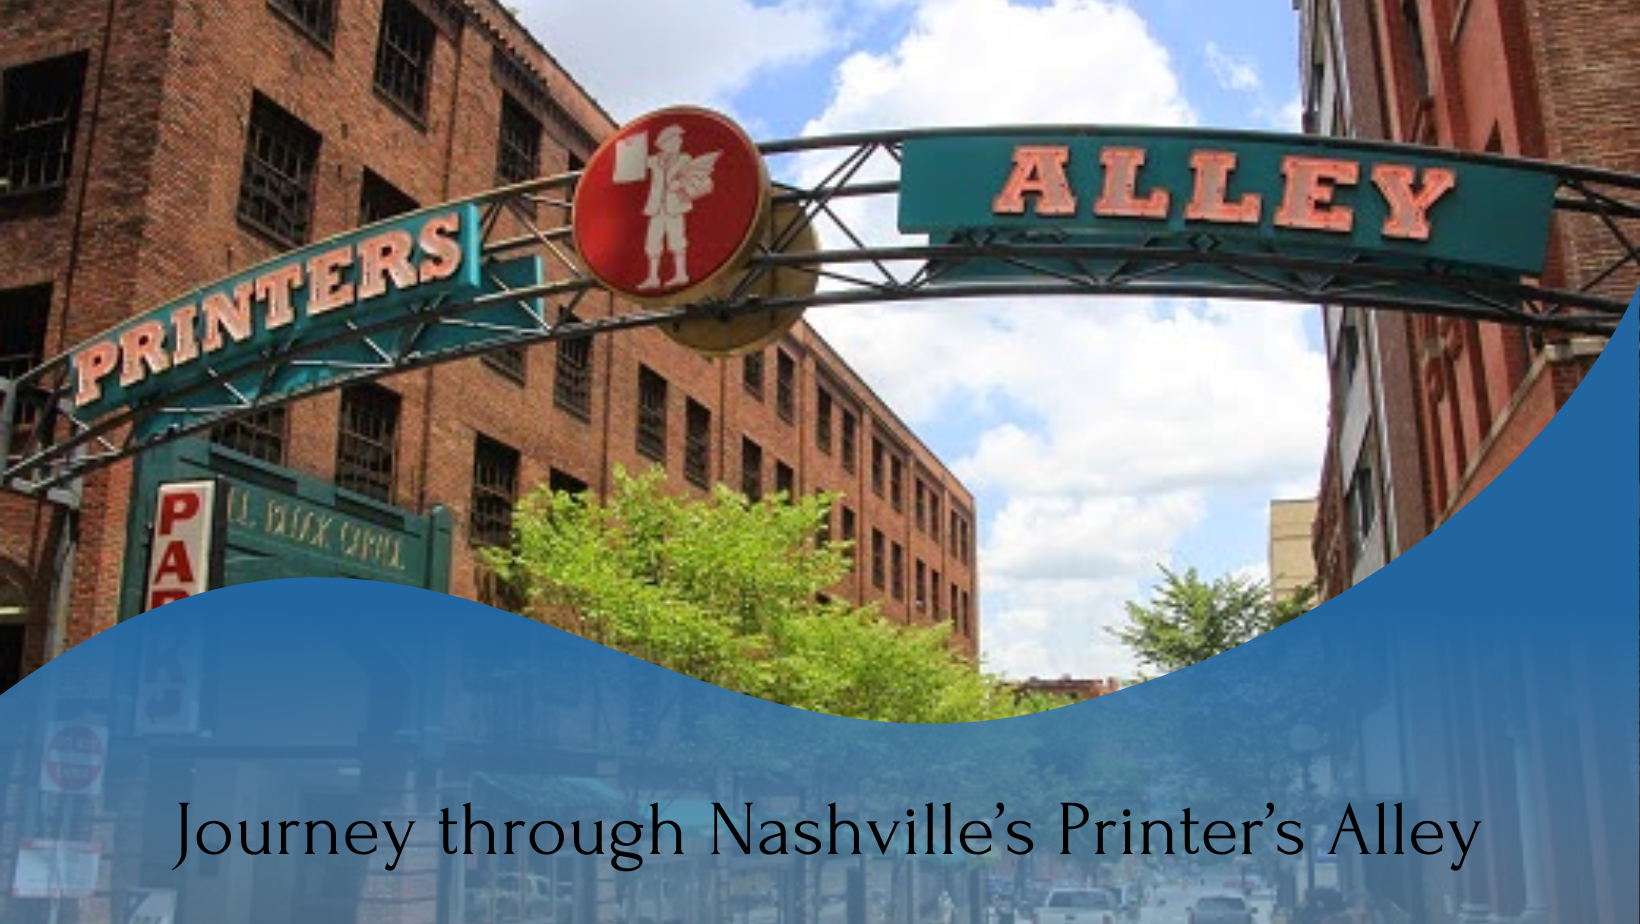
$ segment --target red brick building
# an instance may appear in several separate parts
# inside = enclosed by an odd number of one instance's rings
[[[366,222],[520,180],[578,169],[614,123],[501,4],[490,0],[225,0],[221,2],[66,0],[8,5],[0,33],[0,373],[11,377],[174,294]],[[451,530],[447,590],[478,597],[484,579],[473,548],[506,537],[511,501],[537,484],[604,491],[615,467],[664,466],[678,491],[701,492],[718,480],[752,493],[837,491],[832,535],[856,542],[856,566],[840,592],[902,622],[950,622],[962,650],[978,652],[973,497],[825,342],[801,323],[778,343],[744,360],[706,360],[651,329],[511,350],[341,389],[219,427],[210,434],[209,458],[272,478],[315,478],[333,486],[336,500],[385,518],[446,510]],[[121,591],[142,558],[131,546],[146,500],[133,494],[133,464],[126,461],[88,479],[80,512],[71,516],[13,494],[0,495],[0,685],[121,618]],[[582,302],[583,318],[626,310],[607,295]]]
[[[1312,133],[1403,142],[1542,159],[1629,172],[1640,170],[1640,124],[1630,98],[1640,82],[1640,65],[1607,52],[1640,39],[1640,14],[1625,0],[1307,0],[1300,5],[1306,129]],[[1571,394],[1604,344],[1599,338],[1534,335],[1522,327],[1328,306],[1324,312],[1333,394],[1331,428],[1314,543],[1323,599],[1342,591],[1406,550],[1476,496],[1530,442]],[[1573,288],[1594,282],[1601,293],[1626,300],[1640,278],[1632,268],[1599,278],[1620,254],[1612,234],[1593,215],[1557,220],[1544,281]]]
[[[1381,919],[1417,924],[1620,922],[1634,919],[1630,856],[1621,856],[1598,826],[1549,812],[1548,792],[1576,792],[1583,806],[1632,803],[1633,779],[1613,779],[1594,770],[1611,754],[1632,754],[1632,742],[1599,739],[1567,718],[1596,707],[1588,684],[1572,683],[1555,711],[1522,705],[1507,724],[1488,717],[1475,698],[1500,671],[1479,640],[1474,654],[1428,667],[1430,680],[1389,674],[1382,702],[1371,713],[1339,716],[1325,755],[1345,797],[1494,818],[1480,840],[1487,862],[1452,876],[1445,867],[1392,869],[1366,862],[1340,862],[1340,887],[1369,894]],[[1631,0],[1303,0],[1301,51],[1308,132],[1421,144],[1550,160],[1632,173],[1640,170],[1640,121],[1632,98],[1640,82],[1640,61],[1611,51],[1640,43],[1640,11]],[[1332,389],[1331,418],[1313,541],[1322,598],[1338,595],[1414,545],[1474,498],[1518,455],[1564,405],[1605,344],[1601,338],[1533,334],[1522,327],[1331,306],[1323,308]],[[1619,254],[1609,230],[1593,215],[1556,219],[1544,281],[1627,300],[1640,282],[1640,266],[1602,275]],[[1576,677],[1583,669],[1560,651],[1536,651],[1502,676]],[[1390,638],[1362,659],[1384,666],[1425,663],[1418,638]],[[1569,471],[1564,482],[1543,485],[1544,505],[1594,503]],[[1544,758],[1559,753],[1583,754],[1585,770],[1571,771]],[[1501,567],[1492,575],[1453,575],[1454,580],[1514,579]],[[1615,219],[1632,241],[1640,221]],[[1542,536],[1544,542],[1578,542],[1577,536]]]

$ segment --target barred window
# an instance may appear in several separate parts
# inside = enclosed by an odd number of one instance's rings
[[[938,544],[941,539],[941,500],[938,492],[931,487],[929,497],[930,512],[928,521],[931,538]]]
[[[383,9],[374,78],[376,88],[389,99],[419,120],[425,117],[427,95],[436,31],[434,23],[408,0],[386,0]]]
[[[240,221],[285,247],[295,247],[307,242],[311,233],[312,185],[322,136],[258,92],[253,98],[237,214]]]
[[[816,445],[820,452],[830,454],[832,450],[832,432],[833,402],[831,395],[824,387],[819,387],[817,391],[815,434]]]
[[[521,346],[503,346],[489,349],[481,355],[484,364],[493,371],[518,384],[524,384],[527,379],[527,356],[525,348]]]
[[[903,485],[904,463],[898,455],[890,457],[890,500],[894,511],[903,511]]]
[[[558,341],[554,385],[554,402],[556,406],[583,420],[590,420],[591,410],[593,353],[591,336],[582,335]]]
[[[932,605],[933,615],[935,619],[941,618],[941,592],[942,582],[940,570],[931,569],[929,583],[929,601]]]
[[[886,581],[885,557],[886,539],[881,530],[873,528],[871,542],[871,581],[873,586],[880,590],[884,589]]]
[[[856,540],[857,526],[856,514],[852,508],[845,506],[841,508],[840,521],[840,537],[842,541],[849,544],[846,553],[850,560],[851,566],[856,553],[853,544]]]
[[[841,423],[840,446],[840,452],[845,470],[851,473],[856,472],[857,460],[857,447],[858,421],[854,413],[846,410],[842,414]]]
[[[784,493],[786,501],[792,501],[795,497],[795,473],[791,466],[777,460],[775,466],[775,489],[777,493]]]
[[[871,474],[871,485],[873,493],[880,497],[884,496],[886,480],[886,463],[887,459],[886,448],[880,440],[873,436],[872,443]]]
[[[709,409],[691,398],[686,405],[686,435],[684,465],[684,476],[697,487],[706,488],[710,484],[711,452],[711,413]]]
[[[503,94],[496,171],[497,181],[505,186],[536,178],[540,172],[539,164],[542,128],[541,122],[511,96]]]
[[[918,530],[926,532],[927,489],[921,478],[915,478],[914,497],[915,524]]]
[[[925,592],[926,588],[927,570],[925,562],[920,559],[916,559],[914,569],[913,603],[918,610],[925,610],[927,605]]]
[[[742,472],[742,491],[748,499],[754,502],[760,501],[762,497],[762,469],[763,459],[761,446],[750,439],[743,437],[741,466]]]
[[[7,69],[0,81],[0,197],[62,189],[68,181],[87,59],[86,53],[77,53]]]
[[[16,379],[44,360],[51,299],[50,284],[0,291],[0,378]],[[31,394],[25,393],[18,394],[18,413],[14,421],[14,446],[19,446],[40,417],[48,399],[45,390]]]
[[[966,590],[961,595],[961,628],[962,634],[966,637],[971,637],[973,633],[973,629],[970,617],[970,604],[971,600],[970,595]]]
[[[286,464],[286,448],[288,441],[288,417],[286,408],[281,406],[258,411],[215,425],[210,432],[210,440],[218,445],[273,464],[282,465]]]
[[[472,496],[469,523],[469,538],[472,543],[482,545],[498,545],[510,542],[512,514],[517,492],[521,454],[514,448],[479,434],[475,441]]]
[[[636,447],[640,454],[664,464],[666,457],[667,425],[667,400],[668,384],[666,379],[646,366],[640,366],[638,381],[638,391],[639,403],[637,416]]]
[[[781,419],[789,423],[795,419],[796,406],[796,364],[794,359],[784,351],[777,351],[777,367],[776,410]]]
[[[401,405],[401,396],[387,388],[372,383],[344,387],[341,398],[336,469],[336,485],[384,501],[392,501],[395,478],[396,441]]]
[[[420,206],[414,199],[371,170],[365,169],[362,174],[359,207],[359,224],[366,225],[385,220],[416,210]]]
[[[747,354],[743,359],[742,377],[744,389],[759,401],[763,400],[764,394],[764,356],[761,352]]]
[[[269,6],[281,14],[308,35],[326,47],[331,45],[334,32],[336,7],[336,0],[269,0]]]
[[[891,553],[891,592],[894,600],[903,600],[905,596],[905,558],[903,546],[897,542],[892,544]]]

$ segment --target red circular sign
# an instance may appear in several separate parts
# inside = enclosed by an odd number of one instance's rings
[[[739,263],[758,239],[767,205],[767,179],[762,161],[753,143],[738,126],[722,115],[697,108],[681,107],[658,110],[629,123],[597,149],[582,173],[575,196],[572,222],[576,245],[589,272],[609,289],[641,302],[680,302],[706,291],[723,272]]]
[[[65,792],[79,792],[93,788],[102,772],[104,761],[104,750],[101,738],[93,729],[83,725],[68,725],[60,728],[50,740],[46,749],[44,765],[47,775],[56,786]]]

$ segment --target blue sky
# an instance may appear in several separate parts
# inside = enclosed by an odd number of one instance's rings
[[[1105,630],[1123,619],[1122,601],[1144,596],[1162,565],[1264,574],[1269,499],[1314,494],[1322,454],[1326,389],[1314,307],[1151,299],[998,300],[811,311],[812,322],[976,493],[979,498],[982,636],[986,666],[1013,676],[1129,676],[1138,666]],[[758,139],[904,126],[1048,122],[1175,124],[1288,131],[1297,129],[1297,16],[1288,0],[737,0],[520,0],[521,18],[618,120],[667,104],[701,104],[730,112]],[[856,220],[892,236],[892,216],[861,213]]]

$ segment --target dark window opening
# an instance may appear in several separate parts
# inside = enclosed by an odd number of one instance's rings
[[[711,451],[711,412],[707,407],[690,398],[686,405],[686,435],[684,459],[684,472],[686,479],[698,487],[705,488],[710,485]]]
[[[1403,21],[1405,25],[1416,89],[1420,100],[1427,99],[1432,95],[1432,91],[1419,10],[1416,0],[1404,0],[1402,7]]]
[[[821,453],[830,454],[832,450],[832,428],[833,402],[830,393],[823,388],[819,388],[817,392],[815,436],[817,447]]]
[[[86,53],[77,53],[7,69],[0,83],[0,197],[63,189],[68,182],[87,60]]]
[[[845,506],[841,508],[840,521],[840,540],[848,544],[845,553],[848,557],[852,568],[855,552],[854,544],[857,532],[857,520],[855,512],[852,508]]]
[[[365,169],[362,175],[359,206],[359,224],[365,225],[383,221],[418,209],[419,205],[414,199],[371,170]]]
[[[777,460],[775,466],[775,488],[776,492],[784,495],[784,499],[789,502],[795,499],[795,473],[791,466]]]
[[[1338,362],[1339,376],[1339,392],[1346,395],[1352,383],[1359,363],[1361,348],[1360,327],[1353,316],[1347,316],[1340,328],[1340,337]]]
[[[925,610],[927,606],[926,601],[927,566],[923,560],[919,559],[915,561],[914,574],[914,592],[913,601],[917,610]]]
[[[42,363],[45,356],[52,290],[48,284],[0,291],[0,377],[15,380]],[[13,445],[19,447],[27,441],[49,399],[46,393],[42,390],[34,393],[19,393],[13,435]]]
[[[519,478],[520,454],[516,449],[479,434],[475,440],[472,498],[469,522],[469,540],[477,545],[500,545],[510,542],[512,516]]]
[[[845,470],[851,473],[856,472],[857,460],[857,446],[858,420],[853,413],[845,410],[841,417],[840,452]]]
[[[335,26],[336,0],[269,0],[269,6],[309,36],[327,48],[331,46]]]
[[[789,423],[795,419],[796,371],[795,360],[784,351],[777,351],[776,410],[781,419]]]
[[[940,570],[931,569],[929,581],[929,601],[932,606],[933,616],[936,620],[941,617],[942,610],[941,601],[941,592],[942,582]]]
[[[336,469],[336,485],[384,501],[391,502],[394,487],[396,435],[400,416],[401,398],[397,393],[379,385],[363,384],[345,387],[342,391]]]
[[[742,374],[743,386],[745,390],[759,401],[763,400],[764,394],[764,358],[761,352],[747,354],[743,359]]]
[[[646,366],[640,366],[638,382],[639,401],[636,436],[636,448],[640,454],[664,464],[666,456],[668,383],[666,379]]]
[[[885,446],[875,436],[872,441],[871,476],[871,484],[873,493],[880,497],[884,496],[886,480],[886,464],[887,458]]]
[[[307,242],[311,234],[312,184],[322,137],[317,132],[260,94],[256,94],[253,99],[237,214],[240,221],[284,247],[295,247]]]
[[[554,401],[556,406],[583,420],[589,420],[591,415],[592,375],[593,354],[591,336],[582,335],[558,341],[554,385]]]
[[[376,88],[389,99],[419,120],[425,118],[428,87],[436,32],[434,22],[407,0],[386,0],[383,7],[374,78]]]
[[[288,416],[286,408],[281,406],[257,411],[216,425],[210,431],[210,441],[225,448],[277,465],[286,465],[286,447],[288,440]]]
[[[540,121],[509,95],[503,95],[497,156],[496,174],[499,184],[508,185],[533,179],[538,176],[542,127]]]
[[[762,447],[748,438],[743,438],[741,466],[742,470],[742,493],[750,500],[754,502],[760,501],[762,497]]]
[[[890,502],[895,511],[903,511],[904,503],[903,479],[904,469],[904,462],[897,456],[891,456],[890,461]]]
[[[548,489],[555,494],[562,493],[576,496],[588,493],[589,487],[586,482],[556,468],[550,468]]]
[[[1376,503],[1371,467],[1362,463],[1355,470],[1347,492],[1346,505],[1349,512],[1353,549],[1358,553],[1362,550],[1371,534],[1376,516]]]
[[[482,360],[486,367],[515,383],[522,385],[527,381],[527,350],[521,346],[505,346],[490,349],[481,355]]]
[[[930,513],[929,518],[929,533],[932,539],[937,543],[941,542],[941,502],[938,492],[931,487],[929,494]]]
[[[892,544],[891,553],[891,592],[894,600],[903,600],[905,596],[905,561],[904,548],[897,542]]]
[[[919,531],[926,532],[927,494],[927,489],[924,483],[920,478],[915,478],[914,498],[915,525]]]
[[[871,580],[874,587],[880,590],[885,587],[885,548],[886,542],[884,534],[879,529],[873,529],[872,534],[871,561]]]

